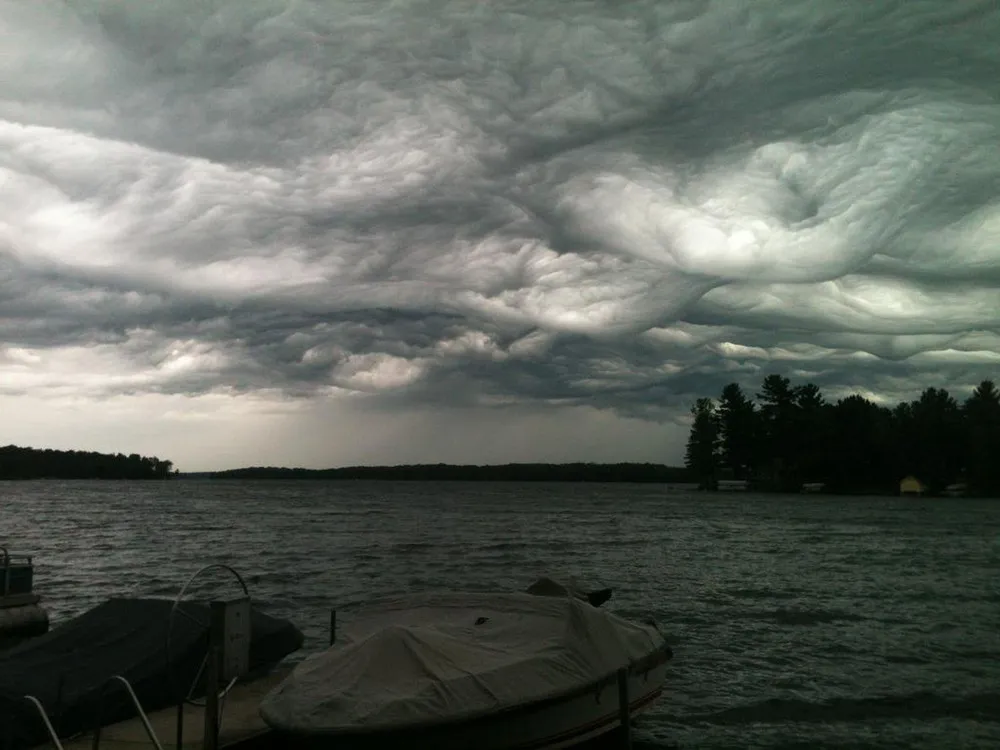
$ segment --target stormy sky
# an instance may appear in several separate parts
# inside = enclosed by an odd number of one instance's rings
[[[0,0],[0,443],[157,454],[188,471],[259,464],[330,466],[362,463],[623,460],[680,462],[690,402],[736,379],[753,392],[767,372],[818,383],[831,398],[855,391],[892,402],[943,384],[961,398],[979,379],[998,376],[1000,337],[1000,6],[996,0],[652,0],[639,2],[564,0]]]

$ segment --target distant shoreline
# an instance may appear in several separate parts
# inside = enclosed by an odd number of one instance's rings
[[[577,482],[669,483],[691,483],[690,474],[686,468],[658,464],[640,463],[599,464],[593,463],[542,464],[478,465],[425,464],[390,466],[360,466],[325,469],[313,469],[278,467],[251,467],[215,472],[181,473],[177,478],[264,480],[384,480],[407,481],[492,481]]]
[[[295,481],[511,482],[540,483],[619,483],[675,485],[684,486],[694,492],[709,494],[753,494],[760,493],[802,496],[835,496],[900,497],[895,487],[855,487],[839,490],[827,487],[820,490],[791,490],[752,485],[740,490],[707,490],[699,485],[687,468],[660,464],[640,463],[599,464],[578,462],[562,464],[527,464],[479,465],[427,464],[384,466],[359,466],[325,469],[314,469],[279,467],[248,467],[223,471],[181,473],[175,478],[183,480]],[[944,497],[938,493],[927,493],[917,497]]]

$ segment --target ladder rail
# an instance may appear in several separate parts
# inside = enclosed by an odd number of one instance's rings
[[[32,695],[25,695],[24,699],[35,706],[40,716],[49,735],[51,741],[56,750],[64,750],[63,746],[42,704],[39,699]]]
[[[147,715],[142,706],[129,681],[123,675],[112,675],[102,688],[101,701],[102,705],[108,687],[117,682],[123,685],[134,707],[146,733],[156,750],[164,750]],[[101,731],[102,727],[100,719],[94,731],[92,746],[93,750],[99,750]],[[102,712],[98,710],[98,717]]]

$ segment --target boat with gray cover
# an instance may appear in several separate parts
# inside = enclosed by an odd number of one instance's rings
[[[620,726],[619,681],[625,673],[630,715],[644,710],[661,695],[672,653],[655,622],[633,622],[591,605],[587,596],[549,581],[534,588],[546,593],[428,593],[378,601],[352,617],[329,649],[305,660],[261,702],[261,717],[277,734],[278,747],[321,748],[432,747],[439,750],[557,750],[595,737]]]

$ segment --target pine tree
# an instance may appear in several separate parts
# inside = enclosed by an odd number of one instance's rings
[[[759,447],[756,442],[757,432],[757,414],[753,403],[747,398],[738,384],[732,382],[723,389],[717,409],[721,444],[721,466],[732,473],[733,478],[741,480],[749,480],[754,473],[759,456]]]
[[[798,409],[795,392],[788,378],[773,374],[765,377],[758,395],[762,443],[768,459],[765,465],[768,478],[774,489],[787,490],[799,486],[797,460],[800,447],[797,434],[798,420]]]
[[[962,415],[958,404],[946,389],[930,387],[924,390],[919,399],[911,403],[912,427],[916,441],[916,467],[925,483],[933,491],[939,491],[958,479],[964,460],[964,455]]]
[[[997,453],[1000,442],[1000,394],[992,381],[984,380],[966,401],[962,408],[965,425],[965,434],[964,438],[966,478],[970,489],[977,494],[996,497],[1000,497],[1000,457]]]
[[[688,439],[685,460],[686,467],[697,479],[702,489],[714,489],[716,481],[719,461],[719,423],[715,405],[710,398],[699,398],[690,411],[694,419]]]

